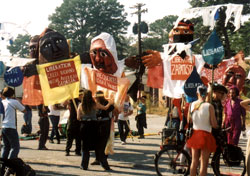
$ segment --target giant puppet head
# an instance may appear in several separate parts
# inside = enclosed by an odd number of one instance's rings
[[[39,39],[39,35],[34,35],[36,36],[31,37],[29,45],[30,54],[29,52],[30,58],[34,58],[37,60],[35,60],[31,63],[28,64],[23,67],[23,75],[27,77],[34,75],[35,75],[39,74],[37,72],[36,65],[38,62],[38,53],[39,55],[38,47]]]
[[[90,53],[91,61],[95,68],[102,72],[110,74],[115,74],[113,75],[120,76],[122,72],[122,71],[119,67],[115,41],[111,35],[107,33],[101,33],[101,34],[91,40]]]
[[[45,29],[45,31],[40,35],[39,48],[39,64],[43,64],[44,63],[57,61],[67,59],[69,58],[69,49],[67,41],[65,37],[59,33],[54,31],[50,29]]]
[[[36,36],[31,37],[29,45],[30,55],[31,58],[35,58],[38,59],[38,49],[39,35],[34,35]]]
[[[193,40],[194,28],[194,27],[190,20],[182,19],[184,20],[182,20],[178,23],[177,27],[173,28],[170,32],[173,36],[173,42],[176,43],[187,43]]]
[[[237,65],[233,65],[229,67],[225,72],[223,76],[223,79],[222,84],[227,87],[229,88],[230,87],[234,85],[235,86],[240,90],[238,91],[242,91],[243,89],[244,84],[246,76],[246,72],[245,71],[241,66]]]

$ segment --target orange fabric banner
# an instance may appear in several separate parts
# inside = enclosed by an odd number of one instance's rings
[[[23,92],[22,103],[25,105],[36,106],[42,104],[43,104],[43,100],[41,88],[39,79],[38,75],[34,75],[29,77],[24,77],[23,82]]]
[[[164,73],[163,70],[163,64],[150,68],[148,68],[148,73],[147,86],[154,88],[163,88]]]

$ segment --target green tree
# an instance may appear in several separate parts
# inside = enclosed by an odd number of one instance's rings
[[[230,39],[231,42],[232,40],[232,44],[231,46],[233,50],[238,51],[243,50],[246,56],[249,56],[250,54],[250,41],[249,43],[250,35],[250,21],[246,22],[245,22],[243,26],[237,31],[235,35],[233,35]]]
[[[31,36],[28,34],[24,34],[26,35],[19,34],[16,39],[15,39],[11,45],[7,46],[7,48],[12,55],[12,56],[15,55],[18,57],[29,57],[29,43]]]
[[[178,17],[173,15],[168,15],[170,16],[166,16],[161,19],[159,19],[149,25],[149,31],[148,36],[143,38],[142,46],[143,50],[152,49],[152,50],[163,51],[163,47],[162,46],[163,44],[167,44],[168,42],[169,36],[168,38],[169,33],[173,27],[174,26],[174,22],[176,21]]]
[[[231,17],[226,27],[225,26],[225,19],[226,17],[225,12],[226,8],[221,8],[219,12],[220,13],[220,17],[216,24],[215,30],[216,28],[217,33],[220,37],[223,44],[225,48],[225,58],[229,58],[239,51],[237,47],[234,47],[238,45],[236,40],[232,40],[238,37],[235,36],[241,37],[243,35],[239,35],[239,33],[234,32],[235,26],[234,28],[233,23],[234,17]],[[250,4],[249,0],[220,0],[216,1],[202,0],[204,1],[189,0],[189,2],[193,8],[198,7],[205,7],[213,5],[226,4],[231,3],[238,4],[242,4],[243,6],[243,10],[242,14],[249,14],[250,12]],[[200,46],[196,46],[195,51],[200,52],[201,46],[206,41],[205,38],[209,38],[208,37],[211,33],[211,32],[208,28],[203,26],[201,19],[197,19],[193,21],[195,25],[195,36],[201,38]],[[249,43],[248,40],[246,44],[245,42],[245,45],[240,45],[244,48],[240,49],[245,51],[244,46]],[[247,41],[242,38],[238,41],[238,42],[244,40],[242,41]]]
[[[61,6],[56,8],[55,13],[49,16],[50,23],[49,27],[63,34],[67,38],[73,39],[73,51],[79,53],[89,50],[90,38],[94,37],[102,32],[107,32],[114,36],[115,41],[119,44],[123,42],[119,35],[125,34],[127,28],[130,23],[126,19],[127,14],[124,11],[124,6],[120,4],[117,0],[64,0]],[[118,56],[122,55],[122,51],[120,47],[118,47]]]

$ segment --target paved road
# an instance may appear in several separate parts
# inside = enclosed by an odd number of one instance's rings
[[[148,129],[145,130],[145,133],[151,134],[144,139],[129,138],[126,145],[121,145],[120,140],[115,138],[115,154],[109,156],[108,160],[111,167],[113,171],[104,171],[101,166],[89,166],[89,171],[84,171],[79,169],[81,157],[75,156],[73,151],[75,146],[74,145],[70,156],[65,156],[65,145],[66,141],[64,138],[61,142],[61,144],[53,144],[47,143],[48,151],[43,151],[37,150],[38,144],[38,140],[26,140],[20,142],[21,146],[19,157],[23,159],[27,163],[35,170],[39,176],[71,176],[90,175],[96,176],[100,175],[105,176],[141,176],[151,176],[156,175],[153,158],[155,154],[160,149],[159,147],[161,140],[160,136],[156,134],[163,128],[165,119],[164,117],[150,116],[147,120],[148,125]],[[33,133],[38,129],[38,119],[37,112],[33,110]],[[18,112],[18,131],[20,131],[20,127],[23,122],[22,114]],[[134,117],[131,117],[130,124],[131,122],[131,128],[135,131],[135,124]],[[241,139],[241,146],[246,146],[246,139]],[[91,163],[94,159],[94,154],[92,151],[90,161]],[[208,170],[211,175],[212,171],[210,167]],[[116,124],[116,132],[117,130],[117,126]]]

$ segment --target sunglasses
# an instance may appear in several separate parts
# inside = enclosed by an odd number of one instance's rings
[[[110,56],[109,52],[107,50],[99,49],[94,49],[90,51],[90,55],[91,53],[94,57],[95,56],[99,53],[99,56],[104,57],[102,58],[109,57]]]

